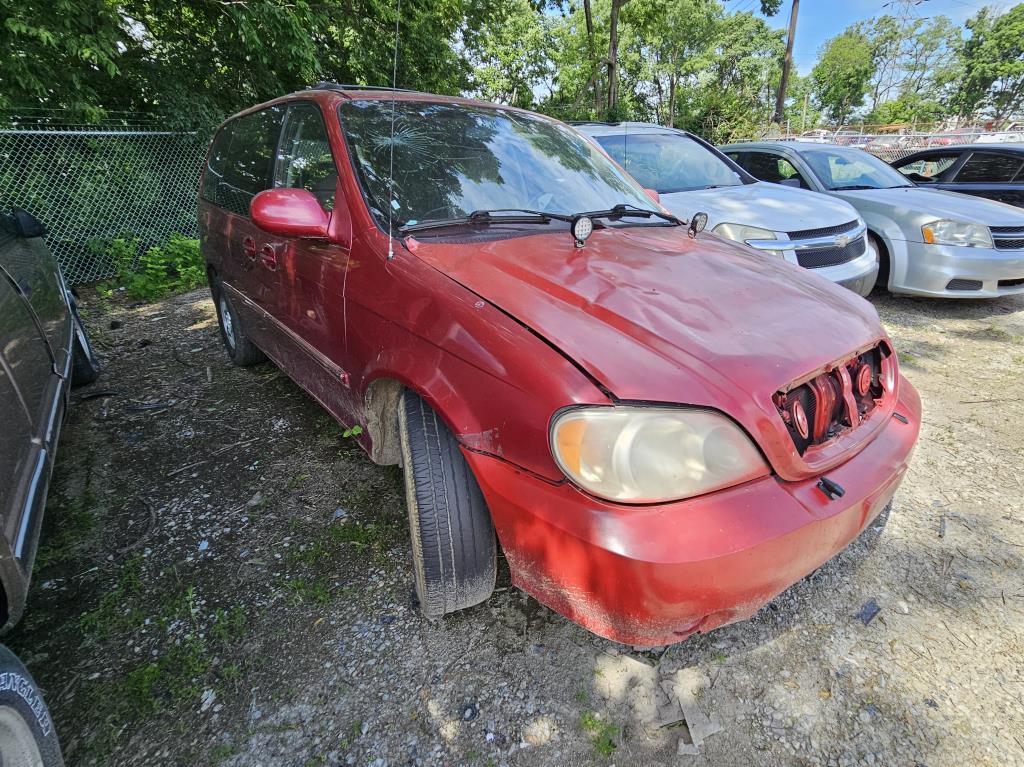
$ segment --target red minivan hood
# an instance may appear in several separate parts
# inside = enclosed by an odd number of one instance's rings
[[[596,230],[583,248],[575,248],[570,233],[563,231],[470,243],[439,240],[408,241],[415,254],[547,339],[620,400],[660,401],[711,407],[726,412],[742,423],[768,453],[781,428],[786,443],[777,447],[796,456],[770,398],[780,388],[885,337],[873,306],[855,294],[792,264],[705,233],[692,240],[683,227],[634,227]]]

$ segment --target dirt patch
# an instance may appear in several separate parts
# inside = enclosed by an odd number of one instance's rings
[[[243,370],[227,363],[207,293],[199,291],[145,306],[86,297],[87,320],[107,369],[97,385],[77,390],[62,440],[28,612],[8,641],[25,659],[47,694],[69,765],[576,765],[605,764],[908,765],[1024,765],[1024,429],[1024,298],[975,303],[874,297],[925,405],[922,440],[883,533],[879,523],[839,556],[746,621],[651,653],[598,639],[504,584],[484,605],[438,621],[423,620],[411,603],[410,556],[400,471],[373,465],[316,404],[270,364]],[[665,690],[681,690],[691,714],[677,716]],[[871,598],[882,610],[866,625],[857,615]]]

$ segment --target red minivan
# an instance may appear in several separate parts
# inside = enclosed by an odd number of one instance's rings
[[[805,270],[703,232],[669,215],[600,150],[563,123],[530,112],[447,96],[323,84],[241,112],[218,129],[208,156],[198,205],[203,249],[226,348],[235,364],[250,365],[269,357],[344,425],[362,425],[361,443],[373,461],[404,467],[416,589],[424,613],[438,615],[482,602],[492,593],[500,545],[517,586],[597,634],[630,644],[661,645],[743,618],[841,550],[886,507],[903,478],[920,429],[920,398],[898,371],[896,354],[870,303]]]

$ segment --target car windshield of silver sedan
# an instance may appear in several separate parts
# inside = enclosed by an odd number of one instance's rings
[[[640,217],[624,214],[633,223],[646,223],[656,207],[640,187],[612,164],[599,150],[569,128],[548,119],[518,111],[429,102],[356,100],[339,104],[339,114],[358,175],[371,208],[381,225],[409,231],[435,222],[479,226],[501,223],[550,225],[585,211],[604,211],[620,206],[644,213]],[[500,211],[518,215],[499,217]],[[622,225],[620,219],[608,225]]]
[[[864,152],[847,152],[816,148],[801,151],[801,154],[824,186],[831,191],[840,191],[895,188],[913,186],[903,175],[881,160]]]
[[[598,143],[644,187],[653,189],[660,194],[741,185],[743,180],[721,158],[697,142],[681,133],[660,133],[620,134],[594,136]]]

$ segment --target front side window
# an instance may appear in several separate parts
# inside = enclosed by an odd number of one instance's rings
[[[339,104],[338,111],[360,181],[372,211],[381,225],[386,226],[390,204],[392,227],[467,216],[474,211],[516,208],[563,214],[609,209],[620,203],[651,209],[651,200],[594,146],[566,126],[536,115],[511,110],[429,102],[356,100]],[[392,109],[394,114],[392,171]]]
[[[1019,172],[1024,161],[1011,155],[983,152],[974,152],[956,175],[955,181],[965,183],[1005,183],[1013,181]]]
[[[325,211],[333,211],[338,174],[321,112],[315,104],[307,102],[292,105],[288,113],[278,150],[273,186],[280,188],[303,188],[314,194]]]
[[[276,147],[285,110],[284,106],[278,105],[238,118],[227,126],[231,129],[231,140],[224,166],[224,175],[218,187],[216,203],[239,215],[248,216],[251,199],[260,192],[269,188]]]
[[[712,151],[685,135],[667,132],[663,133],[620,134],[595,137],[599,144],[644,187],[654,189],[658,194],[739,185],[743,183],[731,167]]]
[[[939,178],[957,159],[957,155],[945,155],[929,155],[907,164],[900,166],[898,170],[916,183],[935,183]]]
[[[839,151],[824,148],[820,149],[802,149],[802,157],[824,186],[832,191],[891,188],[913,186],[902,174],[883,161],[865,152],[855,150]]]

